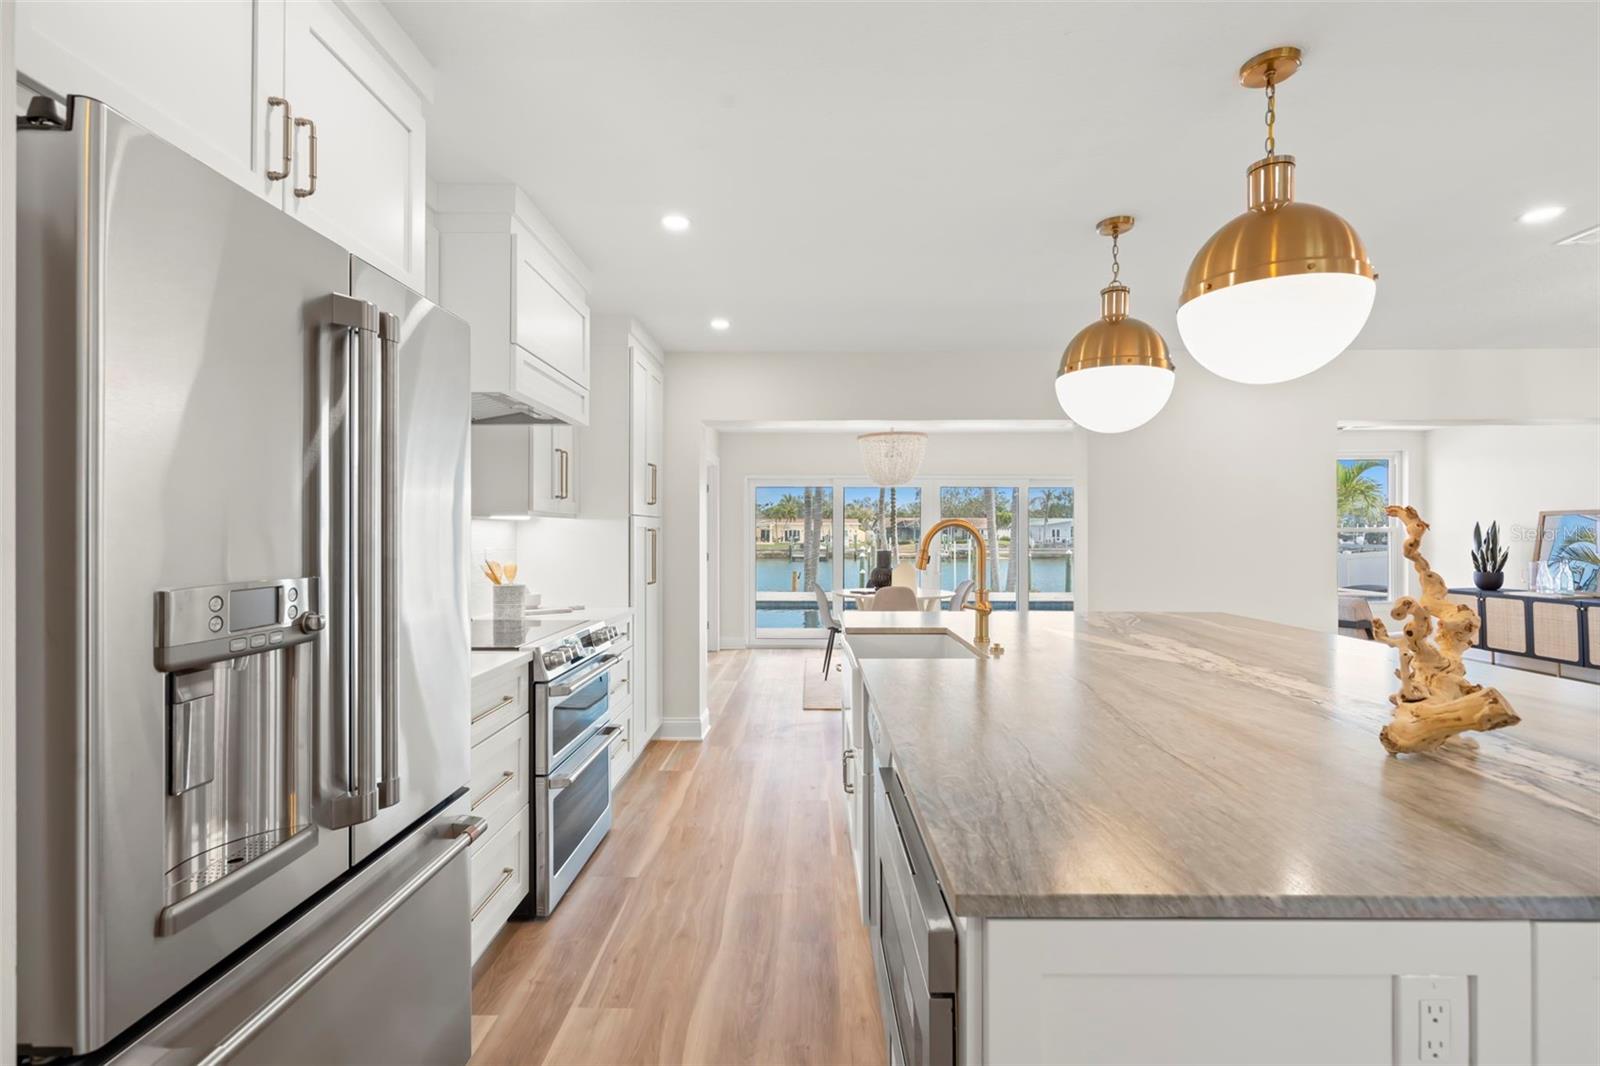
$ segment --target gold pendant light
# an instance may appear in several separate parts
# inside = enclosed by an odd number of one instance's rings
[[[1076,334],[1065,348],[1056,379],[1058,403],[1073,422],[1095,432],[1109,433],[1129,431],[1149,421],[1165,406],[1174,385],[1174,373],[1165,342],[1159,332],[1145,322],[1128,316],[1129,288],[1120,282],[1119,237],[1134,226],[1132,216],[1116,216],[1099,221],[1096,231],[1112,238],[1112,279],[1101,291],[1101,318]]]
[[[1176,321],[1185,347],[1196,360],[1221,377],[1258,385],[1286,381],[1312,372],[1340,354],[1358,335],[1372,310],[1377,276],[1356,230],[1333,211],[1294,200],[1295,157],[1275,153],[1276,87],[1300,69],[1301,51],[1294,47],[1279,47],[1256,55],[1239,70],[1240,85],[1266,91],[1266,155],[1247,169],[1247,210],[1217,231],[1196,254],[1183,285]]]

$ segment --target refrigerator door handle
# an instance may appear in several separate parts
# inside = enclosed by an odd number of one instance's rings
[[[232,1059],[239,1051],[355,949],[367,937],[482,835],[488,825],[486,820],[473,816],[462,816],[437,832],[450,842],[370,914],[303,973],[225,1036],[200,1062],[200,1066],[218,1066]]]
[[[331,505],[339,512],[342,537],[329,546],[330,564],[336,572],[321,584],[328,591],[329,611],[337,630],[328,648],[341,668],[342,680],[331,685],[341,704],[334,712],[343,715],[349,726],[348,743],[341,762],[349,768],[349,792],[333,801],[330,817],[333,829],[372,820],[379,811],[377,768],[377,708],[383,694],[381,631],[371,621],[383,618],[382,583],[376,569],[383,565],[378,525],[382,518],[381,479],[374,472],[372,458],[379,451],[382,431],[380,404],[374,401],[382,386],[372,366],[377,360],[379,317],[375,305],[341,293],[328,296],[326,321],[350,332],[344,365],[345,454],[335,460],[341,468],[340,491]]]
[[[398,453],[395,385],[401,326],[399,316],[384,311],[379,318],[380,355],[377,364],[381,378],[381,513],[380,522],[382,605],[380,620],[382,636],[382,759],[379,808],[388,808],[400,802],[401,792],[397,703],[398,699],[396,619],[399,608],[396,563],[399,553],[395,532],[399,510],[396,471]]]

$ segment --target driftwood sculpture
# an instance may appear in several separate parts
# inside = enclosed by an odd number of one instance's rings
[[[1394,719],[1379,733],[1382,744],[1392,754],[1432,750],[1463,730],[1488,731],[1516,724],[1521,720],[1497,690],[1467,682],[1461,654],[1476,642],[1480,621],[1474,608],[1448,600],[1446,584],[1420,552],[1421,539],[1429,527],[1413,507],[1388,506],[1385,513],[1404,522],[1407,534],[1402,552],[1419,576],[1422,592],[1420,599],[1407,596],[1397,600],[1389,615],[1396,620],[1406,620],[1401,634],[1394,636],[1380,619],[1373,622],[1375,638],[1398,649],[1400,690],[1389,698],[1394,705]]]

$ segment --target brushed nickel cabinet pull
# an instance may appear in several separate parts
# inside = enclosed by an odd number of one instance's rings
[[[516,695],[503,696],[499,702],[483,711],[476,714],[471,717],[469,724],[474,724],[495,713],[516,700]]]
[[[294,123],[291,105],[286,99],[278,96],[268,96],[269,111],[280,106],[283,110],[282,123],[282,146],[281,169],[275,170],[270,168],[265,172],[270,181],[281,181],[289,176],[291,167]]]
[[[469,810],[474,811],[482,804],[486,802],[516,777],[515,771],[504,771],[500,780],[486,792],[472,801]]]
[[[469,918],[469,923],[477,918],[512,878],[515,874],[515,868],[507,867],[502,870],[501,876],[488,894],[473,910]]]
[[[653,506],[658,503],[658,466],[654,463],[647,463],[650,477],[650,490],[647,504]]]
[[[304,198],[314,195],[317,190],[318,166],[318,141],[316,125],[312,118],[299,117],[292,120],[295,127],[304,126],[308,128],[308,164],[309,184],[304,189],[296,185],[293,190],[295,197]]]
[[[647,585],[656,585],[658,574],[657,545],[658,532],[654,529],[647,530],[650,540],[650,570]]]

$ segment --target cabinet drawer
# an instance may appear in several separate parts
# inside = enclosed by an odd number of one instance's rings
[[[515,817],[473,846],[470,858],[470,913],[472,960],[476,961],[529,890],[529,807],[523,806]]]
[[[471,743],[475,745],[488,738],[513,720],[526,714],[528,709],[527,695],[528,669],[525,663],[473,680],[470,716]]]
[[[622,709],[612,717],[610,724],[621,729],[621,736],[611,745],[610,762],[610,787],[614,791],[628,771],[636,757],[632,737],[632,716],[631,705]]]
[[[634,682],[635,656],[634,651],[631,647],[616,653],[619,657],[609,673],[609,700],[613,708],[632,703],[634,693]]]
[[[528,803],[530,754],[529,749],[528,718],[523,715],[472,748],[468,798],[470,813],[486,820],[489,824],[487,835],[491,835],[512,815]]]

